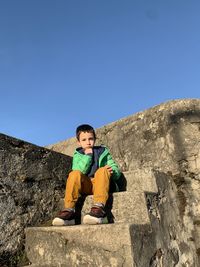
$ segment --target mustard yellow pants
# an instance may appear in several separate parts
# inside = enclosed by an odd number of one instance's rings
[[[65,208],[74,208],[80,194],[82,193],[88,195],[94,194],[93,195],[93,199],[94,203],[101,203],[105,205],[108,198],[110,179],[111,174],[110,173],[107,169],[106,167],[100,167],[96,172],[93,178],[90,178],[85,175],[83,175],[80,171],[76,170],[70,172],[67,181],[66,185],[65,198]]]

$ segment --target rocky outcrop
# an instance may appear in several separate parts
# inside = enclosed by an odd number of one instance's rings
[[[147,194],[147,202],[150,213],[152,228],[151,244],[154,244],[154,252],[149,259],[149,266],[189,266],[194,267],[200,266],[200,99],[186,99],[168,102],[120,120],[105,126],[97,130],[98,142],[107,145],[110,149],[113,156],[120,166],[123,171],[132,171],[147,168],[153,170],[156,177],[159,193],[156,195]],[[143,267],[142,262],[145,252],[148,248],[144,241],[146,233],[138,226],[138,230],[132,233],[132,238],[138,238],[141,242],[140,246],[135,247],[135,258],[136,266]],[[70,139],[48,147],[52,149],[66,154],[71,155],[76,145],[75,137]]]
[[[120,166],[121,170],[132,174],[127,185],[128,192],[123,192],[113,196],[112,212],[116,221],[115,225],[111,224],[99,226],[77,226],[68,228],[46,227],[27,229],[27,252],[32,261],[38,262],[40,266],[45,265],[45,259],[49,261],[49,265],[54,260],[53,266],[58,266],[52,253],[57,253],[62,256],[61,266],[65,266],[65,256],[69,263],[75,266],[87,266],[89,260],[91,266],[98,266],[105,261],[105,266],[164,267],[196,267],[200,266],[200,99],[187,99],[168,102],[112,123],[97,130],[98,144],[103,143],[109,147],[114,158]],[[57,203],[64,192],[66,173],[69,168],[70,160],[77,142],[74,138],[49,146],[45,149],[2,135],[0,141],[0,157],[1,161],[0,180],[0,210],[3,215],[0,225],[1,229],[0,250],[1,254],[1,265],[8,256],[17,251],[17,246],[23,246],[23,230],[25,226],[36,226],[51,217],[52,211],[57,208]],[[122,199],[131,198],[131,193],[137,209],[128,209]],[[147,184],[154,185],[156,180],[157,185],[153,190],[149,190]],[[146,203],[140,199],[142,191],[146,196]],[[138,221],[139,215],[141,216],[145,210],[147,216]],[[87,200],[85,209],[90,206],[90,199]],[[91,258],[87,251],[94,251]],[[54,152],[49,149],[68,155],[66,156]],[[127,218],[128,223],[123,221],[124,217]],[[116,242],[111,242],[116,236]],[[98,245],[94,246],[97,239]],[[52,246],[53,241],[57,242]]]
[[[186,165],[192,170],[196,170],[200,169],[199,145],[200,109],[200,100],[196,99],[188,99],[184,100],[178,100],[167,102],[144,111],[109,124],[96,130],[98,143],[106,145],[110,148],[113,156],[120,166],[123,171],[132,170],[145,167],[150,167],[156,169],[160,169],[165,172],[170,171],[175,174]],[[77,143],[75,137],[47,147],[52,150],[72,156]],[[187,163],[183,161],[186,159]]]
[[[52,213],[56,208],[58,200],[62,197],[64,192],[67,173],[69,171],[71,162],[71,157],[40,147],[31,144],[2,134],[0,134],[0,212],[1,216],[0,225],[0,266],[16,266],[18,260],[24,245],[24,228],[27,226],[38,225],[52,217]]]

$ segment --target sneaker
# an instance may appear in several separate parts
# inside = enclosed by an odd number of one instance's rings
[[[106,215],[106,214],[103,207],[93,206],[91,209],[90,213],[85,215],[83,219],[83,224],[92,224],[90,225],[97,224],[101,224],[108,223],[108,221]]]
[[[75,211],[70,209],[67,209],[60,211],[57,216],[57,218],[56,216],[52,222],[52,225],[55,226],[62,226],[71,225],[75,225]]]

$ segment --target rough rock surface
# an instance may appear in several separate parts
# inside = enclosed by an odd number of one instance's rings
[[[147,194],[148,206],[151,213],[152,229],[152,234],[147,237],[141,227],[132,233],[132,238],[140,238],[142,246],[134,247],[135,262],[137,267],[143,267],[144,258],[148,253],[148,244],[154,244],[155,250],[151,256],[149,262],[149,267],[157,266],[196,267],[200,266],[200,99],[185,99],[168,102],[120,120],[105,126],[97,130],[98,143],[108,145],[113,156],[120,166],[123,171],[127,171],[146,168],[152,169],[156,176],[159,193],[156,195]],[[71,156],[77,143],[74,137],[70,139],[48,147],[52,149]]]
[[[52,216],[53,209],[55,210],[59,199],[63,196],[67,172],[70,168],[71,162],[71,157],[40,147],[31,144],[2,134],[0,134],[0,212],[1,216],[0,225],[0,266],[15,266],[24,244],[24,228],[27,226],[38,225],[47,220]]]

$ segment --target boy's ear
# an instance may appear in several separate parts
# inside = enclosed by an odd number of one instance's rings
[[[78,141],[80,140],[77,140],[77,144],[80,146],[81,146],[80,142]]]

